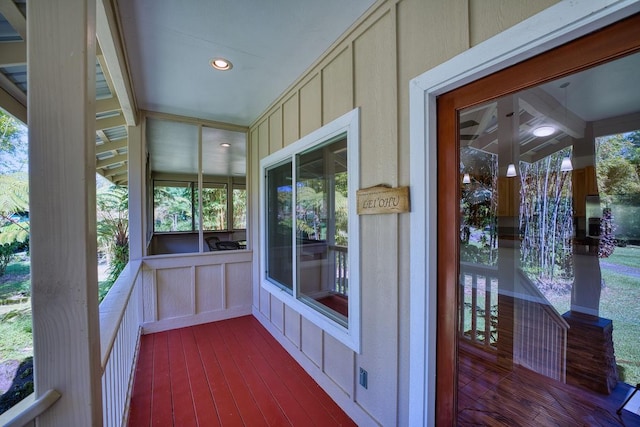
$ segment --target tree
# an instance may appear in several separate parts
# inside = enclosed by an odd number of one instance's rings
[[[572,193],[570,173],[561,171],[561,163],[563,158],[570,154],[566,149],[544,158],[534,163],[521,163],[520,168],[521,189],[520,194],[520,228],[522,236],[521,255],[522,266],[532,276],[547,284],[556,283],[558,277],[570,278],[573,273],[571,261],[572,253],[571,239],[573,232],[573,213],[571,199]]]
[[[118,277],[126,265],[129,259],[128,224],[128,190],[123,187],[113,185],[98,192],[96,197],[97,205],[97,229],[98,243],[99,247],[109,255],[109,277],[107,281],[112,285]]]

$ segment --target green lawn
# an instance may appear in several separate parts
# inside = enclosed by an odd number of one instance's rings
[[[625,275],[604,271],[603,276],[605,286],[601,293],[600,316],[613,320],[613,335],[615,355],[617,364],[623,368],[619,374],[626,383],[633,384],[640,383],[640,279],[630,277]],[[626,248],[615,248],[617,250]]]
[[[31,311],[30,302],[8,306],[0,306],[0,362],[8,360],[18,360],[20,361],[33,354]]]
[[[640,268],[640,247],[636,246],[628,246],[626,247],[616,247],[612,255],[603,260],[605,261],[614,264]]]
[[[21,303],[0,305],[0,362],[7,360],[21,360],[32,355],[32,329],[30,300]],[[28,257],[23,254],[18,254],[15,261],[8,265],[5,273],[0,279],[0,302],[16,295],[26,296],[30,295],[30,265]]]
[[[0,300],[2,300],[18,294],[29,295],[30,291],[30,265],[28,257],[27,257],[19,253],[15,261],[8,265],[5,274],[0,279]]]
[[[605,285],[601,292],[600,309],[600,316],[613,320],[613,336],[616,361],[619,366],[619,373],[622,380],[629,384],[635,384],[640,383],[640,279],[630,276],[603,269],[602,275]],[[604,260],[607,263],[635,267],[640,270],[640,247],[634,246],[623,247],[617,247],[612,255]],[[570,294],[550,296],[550,301],[559,313],[564,313],[570,309]]]

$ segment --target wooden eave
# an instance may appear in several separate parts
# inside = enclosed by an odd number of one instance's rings
[[[96,99],[96,172],[116,184],[124,184],[128,183],[127,170],[127,136],[127,127],[137,125],[138,113],[134,98],[126,60],[126,55],[121,40],[115,7],[112,0],[99,0],[97,4],[96,25],[97,49],[96,53],[98,64],[109,90],[109,96],[101,96]],[[11,77],[10,73],[5,73],[5,68],[24,66],[26,74],[27,53],[26,48],[26,18],[13,0],[0,0],[0,12],[15,31],[19,40],[0,43],[0,107],[24,123],[27,124],[27,102],[26,85],[22,86]],[[105,157],[105,152],[110,152],[112,157]]]

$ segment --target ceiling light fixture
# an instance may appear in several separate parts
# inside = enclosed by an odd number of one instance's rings
[[[213,58],[210,62],[211,65],[214,69],[222,71],[230,70],[233,66],[233,65],[230,61],[226,59],[221,57],[216,57],[218,58]]]
[[[573,169],[572,163],[570,157],[568,156],[566,157],[564,157],[561,164],[561,171],[564,172],[572,171]]]
[[[553,126],[543,125],[545,126],[540,126],[534,129],[533,131],[533,135],[537,137],[544,137],[552,135],[556,130]]]
[[[506,175],[508,177],[513,177],[517,176],[517,174],[514,163],[510,163],[507,168]]]
[[[470,184],[471,182],[470,175],[469,173],[465,173],[463,177],[462,183],[465,184]]]
[[[226,143],[221,143],[220,146],[226,148],[230,147],[231,145],[231,144],[224,142]]]

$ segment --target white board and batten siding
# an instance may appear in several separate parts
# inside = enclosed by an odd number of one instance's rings
[[[143,333],[151,333],[184,327],[251,314],[252,296],[251,284],[252,280],[252,251],[242,250],[227,253],[182,255],[178,256],[158,256],[146,258],[143,263],[143,296],[144,302]]]
[[[380,0],[356,23],[251,125],[249,152],[252,175],[250,182],[253,206],[259,206],[259,161],[355,108],[360,108],[359,189],[384,183],[392,187],[410,186],[409,103],[409,82],[416,76],[553,4],[555,0],[536,2],[473,1],[445,2],[434,0]],[[412,229],[409,212],[391,215],[365,215],[360,220],[361,344],[360,353],[352,351],[264,289],[259,280],[261,268],[258,257],[254,256],[253,313],[290,353],[359,425],[409,425],[409,367],[410,317],[410,241],[424,231]],[[252,247],[260,247],[258,215],[254,215]],[[359,368],[368,370],[368,388],[359,386]]]

